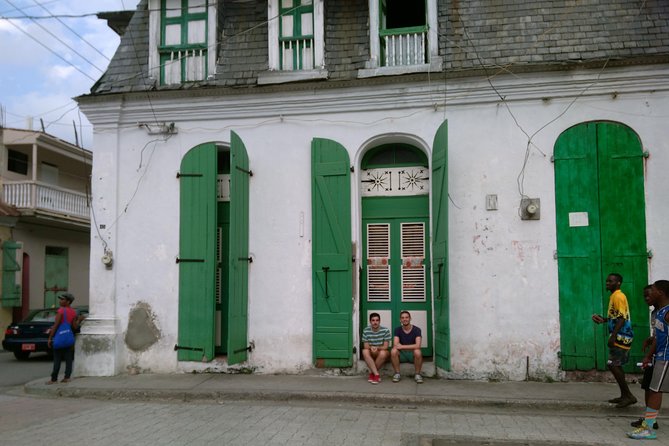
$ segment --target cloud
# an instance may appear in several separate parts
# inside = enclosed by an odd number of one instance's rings
[[[71,98],[88,92],[93,84],[102,74],[119,43],[119,37],[102,21],[93,16],[77,18],[54,18],[31,21],[25,19],[8,21],[0,19],[0,53],[3,57],[0,72],[0,104],[7,112],[6,124],[13,127],[24,128],[27,116],[35,116],[34,129],[40,129],[39,117],[43,118],[48,133],[74,143],[73,120],[76,124],[80,139],[89,149],[92,143],[92,130],[84,115],[79,115],[76,105]],[[16,4],[22,12],[5,7],[1,15],[10,16],[28,14],[38,16],[61,15],[81,15],[104,11],[115,11],[125,8],[134,9],[136,2],[128,0],[124,3],[117,0],[96,0],[40,1],[48,10],[43,9],[31,2],[17,0]],[[12,23],[20,27],[25,33],[16,28]]]
[[[56,65],[51,68],[51,72],[57,79],[61,79],[61,80],[69,78],[75,71],[74,67],[70,66],[60,66]]]

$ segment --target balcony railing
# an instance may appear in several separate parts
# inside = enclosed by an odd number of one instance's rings
[[[380,32],[382,56],[382,62],[384,66],[396,66],[419,65],[427,63],[427,31],[425,27],[420,27],[416,28],[406,28],[386,30]]]
[[[3,198],[6,203],[15,206],[20,210],[38,210],[60,215],[66,218],[75,218],[79,220],[83,220],[90,221],[90,209],[87,198],[85,194],[76,192],[37,182],[26,181],[24,182],[5,182],[3,185]]]
[[[195,48],[187,49],[161,50],[161,63],[163,66],[163,84],[180,84],[184,82],[200,81],[205,79],[206,71],[206,67],[207,49]]]
[[[312,70],[314,67],[313,44],[313,38],[288,38],[280,40],[281,62],[281,70]]]

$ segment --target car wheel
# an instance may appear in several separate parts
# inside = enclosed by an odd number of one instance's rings
[[[16,359],[19,360],[26,360],[29,358],[30,354],[30,352],[18,351],[14,351],[16,352],[13,352]]]

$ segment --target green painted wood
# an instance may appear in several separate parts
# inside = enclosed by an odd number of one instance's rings
[[[650,331],[648,313],[648,308],[643,299],[643,288],[648,282],[648,263],[646,234],[643,149],[638,136],[629,128],[621,124],[606,122],[596,124],[599,153],[600,197],[600,213],[602,248],[602,273],[619,272],[624,278],[621,288],[628,298],[635,337],[626,371],[638,371],[635,364],[643,359],[642,343]]]
[[[642,340],[649,334],[648,309],[642,298],[642,291],[648,280],[645,227],[644,185],[642,147],[637,135],[626,126],[609,122],[592,122],[569,128],[556,141],[554,156],[555,164],[556,210],[561,336],[561,365],[564,370],[606,370],[608,334],[604,325],[596,326],[589,320],[592,313],[606,314],[609,296],[604,286],[605,277],[613,271],[624,276],[622,291],[627,295],[636,337],[627,371],[636,371],[634,364],[642,357],[640,350]],[[587,226],[569,225],[569,213],[588,212]]]
[[[562,370],[587,370],[603,367],[606,356],[606,345],[604,341],[604,325],[597,326],[589,319],[593,313],[603,314],[607,311],[602,302],[602,275],[600,257],[599,209],[597,184],[598,178],[595,124],[591,123],[573,127],[560,135],[556,143],[554,153],[558,266],[561,339],[560,355]],[[569,213],[587,213],[588,226],[570,226]]]
[[[44,284],[44,306],[48,308],[58,306],[58,296],[69,289],[69,257],[67,248],[54,248],[47,247],[45,255]]]
[[[229,302],[229,291],[230,261],[229,257],[230,253],[230,202],[218,202],[218,218],[217,223],[221,233],[221,262],[217,265],[221,279],[221,292],[220,303],[216,303],[216,311],[220,313],[220,319],[218,323],[220,327],[220,337],[217,341],[216,350],[216,354],[226,355],[228,344],[228,317],[227,317]]]
[[[17,282],[16,277],[18,272],[21,271],[21,265],[17,258],[17,250],[21,248],[21,244],[11,240],[7,240],[2,245],[3,253],[2,276],[2,307],[21,307],[21,286]]]
[[[433,356],[434,346],[432,320],[431,277],[430,247],[428,238],[429,230],[429,200],[427,196],[415,196],[413,197],[394,197],[398,198],[413,198],[414,202],[402,200],[395,202],[393,198],[384,201],[387,213],[392,215],[397,207],[407,204],[410,209],[414,209],[416,215],[402,218],[388,217],[367,218],[367,200],[376,203],[380,197],[370,197],[364,198],[362,203],[363,217],[362,223],[363,247],[363,259],[360,280],[360,292],[361,296],[360,311],[360,328],[361,332],[369,323],[367,315],[369,311],[391,310],[391,320],[381,322],[392,329],[399,326],[400,312],[406,310],[415,315],[417,310],[426,312],[427,325],[418,322],[414,316],[413,322],[421,328],[427,346],[422,349],[423,357]],[[401,236],[401,223],[423,223],[425,227],[424,244],[426,256],[424,262],[426,275],[425,279],[426,297],[425,302],[403,302],[401,294],[402,279]],[[368,301],[368,266],[366,260],[368,256],[368,238],[367,225],[380,223],[390,225],[390,290],[391,298],[390,302]]]
[[[197,361],[214,359],[214,324],[215,304],[214,294],[216,259],[216,229],[217,211],[216,188],[217,149],[214,143],[206,143],[191,149],[183,158],[180,170],[180,218],[179,285],[178,346],[197,350],[178,350],[178,361]]]
[[[235,364],[246,361],[248,357],[248,285],[249,253],[249,180],[250,174],[248,154],[242,140],[235,132],[231,132],[231,147],[230,164],[231,168],[230,191],[230,228],[229,259],[230,263],[228,305],[228,345],[227,352],[229,365]]]
[[[449,318],[448,239],[448,124],[445,120],[437,130],[434,140],[432,154],[432,254],[433,260],[432,265],[435,332],[435,360],[437,367],[446,370],[450,370],[450,323]]]
[[[315,138],[312,142],[312,275],[314,317],[313,322],[313,357],[315,365],[329,367],[348,367],[352,365],[352,289],[351,201],[349,156],[345,148],[337,142],[325,139]]]

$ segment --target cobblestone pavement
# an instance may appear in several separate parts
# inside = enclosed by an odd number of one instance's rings
[[[267,445],[358,445],[419,446],[443,444],[479,445],[488,444],[483,439],[506,440],[495,444],[526,445],[586,444],[593,445],[641,445],[645,443],[626,439],[624,434],[629,428],[630,418],[610,413],[571,412],[505,408],[475,408],[392,406],[332,403],[220,401],[207,403],[112,401],[60,398],[31,397],[17,393],[0,395],[0,442],[3,446],[26,445],[44,445],[57,441],[69,444],[112,445]],[[669,420],[665,431],[660,427],[658,438],[653,444],[669,446]]]

